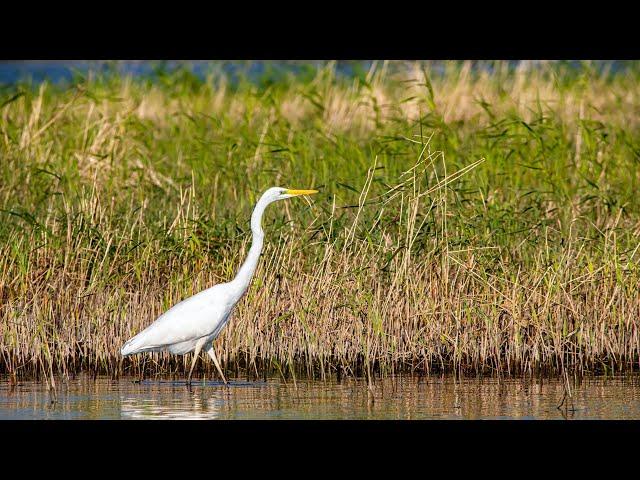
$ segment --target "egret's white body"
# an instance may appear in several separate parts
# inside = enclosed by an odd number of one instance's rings
[[[174,354],[184,354],[195,351],[194,357],[188,379],[189,382],[199,353],[204,348],[213,360],[221,376],[226,382],[213,348],[213,342],[224,328],[228,321],[235,305],[246,291],[255,272],[263,245],[264,233],[261,227],[262,216],[267,206],[275,201],[294,196],[313,194],[316,190],[293,190],[277,187],[273,187],[266,191],[257,203],[251,218],[251,226],[253,237],[252,244],[247,258],[232,281],[216,285],[178,303],[163,314],[148,327],[125,343],[120,352],[125,356],[137,353],[155,351],[168,351]]]

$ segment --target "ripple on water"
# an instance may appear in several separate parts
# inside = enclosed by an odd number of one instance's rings
[[[135,383],[130,379],[115,381],[105,378],[93,379],[84,375],[70,381],[58,380],[55,399],[44,383],[24,381],[12,387],[6,378],[0,379],[0,419],[563,419],[640,419],[640,375],[586,378],[572,388],[572,397],[561,410],[557,408],[564,394],[563,383],[554,380],[508,379],[499,381],[493,378],[414,377],[400,376],[376,380],[370,390],[365,379],[346,379],[341,382],[304,380],[285,382],[280,377],[261,381],[232,380],[228,386],[217,380],[195,381],[189,389],[183,380],[156,379]]]

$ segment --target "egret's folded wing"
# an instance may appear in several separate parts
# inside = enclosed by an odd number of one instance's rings
[[[144,330],[127,342],[122,349],[122,354],[127,355],[143,351],[166,348],[171,345],[203,337],[212,333],[219,323],[223,321],[227,313],[227,305],[222,296],[217,293],[221,290],[214,287],[197,294],[175,305]]]

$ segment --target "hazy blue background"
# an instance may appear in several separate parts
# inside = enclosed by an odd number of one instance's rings
[[[19,82],[39,83],[45,80],[54,83],[72,82],[76,79],[82,79],[92,72],[129,74],[137,76],[157,77],[176,69],[183,69],[199,78],[204,79],[209,72],[225,72],[232,81],[242,78],[250,80],[273,82],[285,77],[290,73],[301,75],[312,75],[320,67],[326,64],[326,61],[187,61],[168,60],[164,61],[136,61],[130,60],[108,61],[62,60],[58,61],[48,60],[37,60],[33,61],[0,61],[0,84],[9,85]],[[374,61],[368,60],[357,61],[336,61],[336,70],[338,74],[348,76],[364,76]],[[623,71],[634,66],[638,66],[638,62],[622,61],[588,61],[595,69],[608,68],[613,72]],[[567,63],[579,68],[585,62],[577,61],[548,62],[534,61],[524,61],[528,65],[534,67],[543,63]],[[445,61],[430,61],[431,71],[436,74],[444,70]],[[474,68],[492,70],[491,62],[481,61],[474,61]],[[390,69],[401,69],[408,63],[401,61],[391,61]],[[509,61],[509,65],[517,68],[523,61]]]

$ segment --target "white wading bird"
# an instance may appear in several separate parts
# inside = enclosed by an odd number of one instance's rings
[[[247,258],[232,281],[218,284],[176,304],[156,320],[148,327],[125,343],[120,352],[125,356],[142,352],[165,351],[182,355],[194,351],[192,363],[187,381],[190,385],[193,370],[200,352],[204,348],[213,361],[225,384],[227,383],[213,348],[213,343],[227,323],[233,308],[246,291],[255,272],[263,245],[264,233],[261,227],[261,220],[266,207],[273,202],[295,196],[315,194],[318,190],[297,190],[274,187],[267,190],[258,201],[251,217],[251,227],[253,239]]]

